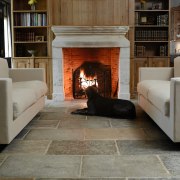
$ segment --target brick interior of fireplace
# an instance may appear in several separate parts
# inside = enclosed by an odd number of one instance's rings
[[[63,52],[64,72],[64,89],[65,99],[73,99],[73,72],[85,62],[88,61],[97,62],[97,61],[105,65],[109,65],[111,68],[111,89],[112,95],[113,97],[114,93],[117,89],[118,76],[119,56],[119,48],[63,48]]]

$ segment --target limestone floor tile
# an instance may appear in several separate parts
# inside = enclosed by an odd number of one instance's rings
[[[168,177],[169,175],[160,162],[156,156],[84,156],[83,159],[82,173],[82,177]]]
[[[44,128],[49,129],[47,128],[53,129],[51,128],[56,128],[60,121],[61,120],[38,120],[34,121],[34,120],[30,122],[26,127],[28,129],[37,129]]]
[[[27,135],[25,138],[27,140],[84,140],[84,130],[82,129],[32,129]]]
[[[1,178],[0,176],[0,180],[35,180],[35,178],[16,178],[18,177],[10,178]]]
[[[118,129],[119,135],[118,139],[123,140],[142,140],[147,139],[147,136],[142,128],[120,128]]]
[[[132,120],[130,119],[110,119],[111,124],[113,128],[131,127],[138,128],[152,127],[152,129],[155,125],[156,126],[152,120],[148,118],[147,119],[145,118],[137,118]]]
[[[66,120],[66,119],[61,121],[59,125],[59,128],[110,128],[110,125],[109,120],[105,119],[106,120],[92,119],[87,119],[83,118],[85,119],[76,119]]]
[[[6,148],[0,153],[9,154],[45,154],[46,151],[48,146],[49,146],[50,142],[51,141],[33,141],[17,140],[13,140],[10,144],[6,146]]]
[[[124,119],[110,119],[111,126],[114,128],[130,127],[138,128],[138,125],[136,120]]]
[[[102,140],[104,141],[53,141],[50,146],[48,150],[47,154],[62,155],[113,155],[117,154],[117,151],[116,146],[114,141],[106,141]]]
[[[0,167],[1,165],[7,157],[8,156],[4,154],[0,154]]]
[[[180,179],[174,178],[128,178],[128,180],[178,180]]]
[[[144,133],[143,129],[137,128],[103,128],[101,129],[85,129],[85,139],[119,139],[124,140],[129,139],[134,140],[143,139],[147,139],[147,135]]]
[[[54,179],[50,178],[52,179],[46,178],[39,178],[35,180],[128,180],[125,178],[52,178]]]
[[[71,177],[69,178],[74,177],[74,178],[79,176],[81,160],[80,156],[57,156],[50,155],[52,156],[45,155],[47,156],[41,155],[19,155],[9,156],[6,160],[0,167],[0,177],[31,177],[44,178]]]
[[[21,130],[19,134],[15,137],[15,139],[22,140],[26,135],[29,131],[30,130],[25,128]],[[27,124],[27,126],[28,126],[28,125]]]
[[[106,139],[104,140],[113,139],[118,139],[119,135],[119,133],[118,129],[114,128],[100,128],[98,129],[85,129],[85,139],[90,140],[97,140],[100,139],[98,140]]]
[[[87,117],[82,115],[75,115],[69,114],[65,116],[62,116],[61,121],[67,121],[80,120],[87,120]]]
[[[172,176],[180,179],[180,158],[179,154],[177,155],[160,155],[160,159],[161,159],[165,166],[171,174]]]
[[[161,130],[163,129],[161,129],[157,126],[155,127],[151,128],[153,127],[148,127],[144,128],[144,130],[148,137],[148,139],[153,140],[169,140],[169,137]]]
[[[41,111],[40,113],[45,112],[57,112],[62,114],[66,114],[68,108],[66,107],[51,107],[45,106]]]
[[[146,140],[148,141],[140,140],[134,141],[128,140],[126,141],[117,141],[117,145],[121,154],[126,155],[137,155],[159,154],[170,154],[168,153],[175,154],[179,154],[180,148],[180,144],[175,144],[169,140],[167,141],[163,140],[155,141]]]
[[[62,113],[60,112],[42,112],[41,111],[39,120],[61,120],[62,118]]]

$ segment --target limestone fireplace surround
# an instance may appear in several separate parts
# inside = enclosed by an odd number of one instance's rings
[[[130,42],[125,36],[129,29],[129,26],[52,26],[52,30],[55,34],[55,38],[52,43],[53,68],[53,99],[59,101],[65,101],[64,87],[64,83],[63,60],[63,56],[62,49],[65,48],[106,48],[119,47],[120,49],[119,63],[119,67],[117,67],[119,71],[118,80],[119,78],[118,89],[118,98],[125,99],[130,99],[130,87],[129,89],[130,83]]]

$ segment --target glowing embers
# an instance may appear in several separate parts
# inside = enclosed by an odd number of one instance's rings
[[[111,97],[111,69],[109,65],[105,65],[98,62],[87,62],[89,61],[85,62],[73,72],[73,97],[77,99],[78,98],[86,98],[85,91],[85,89],[89,86],[94,86],[98,87],[98,92],[105,97]]]
[[[85,75],[84,69],[80,69],[80,75],[79,79],[80,89],[81,87],[84,91],[87,87],[92,86],[98,87],[97,75],[92,75],[94,76],[89,75],[89,77],[86,73]]]

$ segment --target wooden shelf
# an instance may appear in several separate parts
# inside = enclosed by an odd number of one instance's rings
[[[170,41],[161,40],[155,41],[157,40],[148,41],[150,40],[145,40],[141,41],[134,41],[136,44],[136,42],[143,43],[156,43],[167,42],[168,43]]]
[[[30,44],[28,43],[33,44],[39,43],[37,44],[42,43],[49,43],[46,41],[16,41],[13,43],[19,44],[17,43],[21,44],[23,43],[26,44]]]
[[[48,26],[16,26],[12,27],[15,29],[18,28],[22,28],[22,29],[26,28],[30,29],[28,28],[45,28],[46,29],[50,27]]]
[[[137,84],[139,80],[139,67],[165,67],[169,66],[170,62],[170,36],[169,38],[170,32],[170,8],[171,0],[157,0],[159,1],[152,0],[145,1],[144,9],[140,9],[143,7],[139,0],[134,0],[134,13],[131,17],[131,21],[134,22],[134,26],[132,28],[133,36],[132,34],[133,39],[131,41],[131,53],[132,65],[133,73],[131,74],[131,78],[133,82],[133,90],[135,94],[137,88]],[[156,2],[159,9],[155,9],[156,7]]]
[[[47,10],[13,10],[13,13],[47,13]]]
[[[154,9],[156,10],[135,10],[135,12],[149,12],[147,13],[153,12],[151,13],[158,12],[169,12],[169,10],[158,10]]]
[[[48,87],[48,91],[47,96],[52,98],[52,52],[51,48],[52,42],[52,36],[50,28],[51,28],[50,23],[50,9],[49,4],[51,0],[38,0],[36,4],[36,10],[31,10],[27,0],[11,0],[12,34],[12,44],[13,56],[12,61],[15,68],[45,68],[45,74],[46,82]],[[33,58],[28,52],[29,49],[35,50],[35,55]]]

